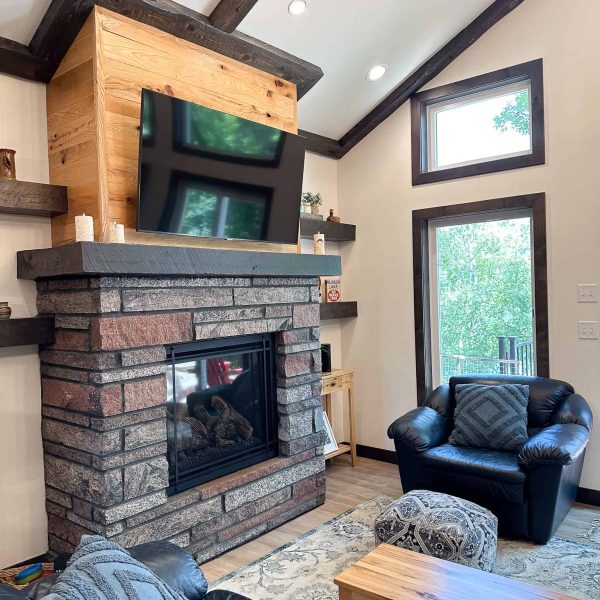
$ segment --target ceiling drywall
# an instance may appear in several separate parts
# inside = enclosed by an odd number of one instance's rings
[[[325,75],[299,102],[299,128],[338,140],[403,80],[491,4],[493,0],[362,0],[307,0],[308,8],[302,16],[292,18],[287,11],[289,0],[259,0],[239,27],[240,31],[317,65],[323,69]],[[0,36],[28,44],[51,0],[1,0]],[[219,0],[176,0],[180,4],[208,16]],[[365,80],[367,69],[376,64],[386,64],[387,71],[383,78],[371,84]]]

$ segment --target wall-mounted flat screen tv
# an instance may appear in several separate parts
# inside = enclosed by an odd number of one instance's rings
[[[144,89],[142,97],[137,225],[139,231],[214,238],[250,240],[283,243],[297,243],[305,149],[305,141],[302,137],[196,104]]]

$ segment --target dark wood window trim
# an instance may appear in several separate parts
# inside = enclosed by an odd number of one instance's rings
[[[535,60],[418,93],[411,98],[411,136],[412,158],[412,180],[413,186],[531,166],[545,163],[544,109],[543,88],[543,59]],[[528,79],[531,85],[531,116],[532,130],[531,134],[532,150],[530,154],[480,162],[473,164],[432,171],[427,171],[427,107],[444,100],[466,96],[472,93]]]
[[[412,214],[415,336],[417,395],[418,404],[422,405],[432,388],[431,349],[431,341],[429,283],[429,221],[443,218],[474,215],[502,211],[530,209],[532,213],[534,286],[535,335],[536,349],[536,374],[543,377],[549,377],[548,297],[547,284],[546,222],[545,193],[531,194],[416,210]]]

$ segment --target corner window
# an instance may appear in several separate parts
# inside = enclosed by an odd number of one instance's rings
[[[535,61],[416,94],[412,100],[412,137],[413,185],[428,183],[535,165],[544,163],[544,138],[542,60]]]

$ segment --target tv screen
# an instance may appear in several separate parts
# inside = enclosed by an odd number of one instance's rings
[[[138,230],[191,236],[289,243],[297,243],[305,149],[304,139],[299,136],[196,104],[144,89],[142,99],[137,220]]]

